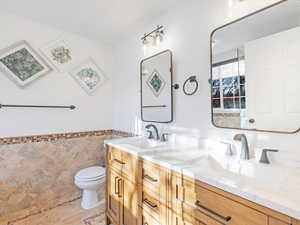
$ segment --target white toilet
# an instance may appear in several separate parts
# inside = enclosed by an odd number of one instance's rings
[[[95,167],[91,167],[84,169],[80,170],[75,176],[75,183],[78,188],[83,189],[82,201],[81,204],[82,208],[87,209],[91,209],[96,207],[100,205],[104,201],[99,201],[97,190],[104,184],[105,178],[105,168],[98,166],[93,166]]]

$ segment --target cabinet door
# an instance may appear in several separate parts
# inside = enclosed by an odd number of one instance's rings
[[[187,222],[183,220],[182,219],[182,218],[175,216],[174,221],[174,225],[204,225],[204,224],[197,221],[198,220],[193,219],[193,222],[189,223],[191,222]]]
[[[135,184],[126,179],[122,179],[122,197],[123,201],[122,212],[122,225],[137,225],[138,215],[138,185]]]
[[[267,225],[288,225],[288,224],[277,219],[270,217],[269,218],[269,224]]]
[[[161,225],[160,223],[151,216],[144,210],[142,209],[144,208],[139,208],[140,212],[141,216],[140,214],[138,221],[139,219],[138,225]]]
[[[122,188],[121,190],[121,185],[122,179],[110,169],[109,169],[107,173],[107,204],[107,212],[109,215],[114,221],[119,223],[120,221],[122,201],[121,194]]]

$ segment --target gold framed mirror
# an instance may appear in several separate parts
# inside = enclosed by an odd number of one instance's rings
[[[211,115],[213,125],[220,128],[224,128],[267,132],[292,134],[300,131],[300,90],[297,85],[300,85],[300,65],[299,61],[300,45],[300,1],[292,0],[283,0],[237,20],[216,29],[211,34]]]

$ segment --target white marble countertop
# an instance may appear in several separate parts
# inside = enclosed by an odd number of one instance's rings
[[[300,220],[300,167],[290,167],[274,164],[267,165],[258,163],[256,159],[252,159],[248,161],[241,160],[236,156],[226,156],[224,146],[216,144],[208,145],[206,140],[195,143],[188,141],[184,144],[180,143],[157,144],[140,137],[134,137],[132,138],[125,138],[105,141],[105,144],[112,146],[165,167],[223,190],[287,215],[296,219]]]

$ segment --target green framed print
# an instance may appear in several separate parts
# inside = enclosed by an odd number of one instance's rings
[[[71,74],[71,75],[77,82],[85,91],[87,94],[91,94],[108,79],[106,77],[103,71],[97,66],[93,59],[88,59],[82,63],[69,73]]]
[[[23,40],[16,43],[4,49],[0,50],[0,69],[13,81],[19,86],[23,87],[27,85],[38,78],[51,72],[52,69],[47,63],[28,43],[28,42]]]
[[[47,44],[41,48],[40,49],[40,50],[43,54],[58,71],[67,71],[72,64],[74,60],[74,54],[73,50],[69,47],[68,43],[63,38],[59,38]]]

